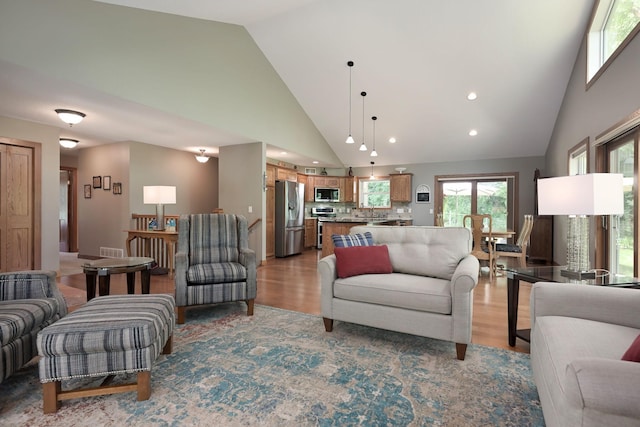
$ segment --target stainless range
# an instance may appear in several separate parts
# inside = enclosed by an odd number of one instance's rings
[[[323,226],[323,222],[330,221],[334,221],[336,217],[336,209],[333,207],[313,207],[312,210],[312,216],[317,217],[318,221],[317,226],[317,243],[316,248],[321,249],[322,248]]]

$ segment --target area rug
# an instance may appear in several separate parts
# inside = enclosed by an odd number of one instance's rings
[[[0,385],[0,424],[14,426],[101,426],[105,425],[152,426],[351,426],[544,426],[542,414],[527,354],[470,344],[465,361],[456,360],[454,343],[418,337],[335,321],[334,332],[326,333],[321,317],[256,305],[254,317],[246,317],[246,305],[234,303],[212,307],[195,307],[187,310],[187,323],[176,328],[172,355],[160,355],[152,371],[152,394],[148,401],[137,402],[135,392],[65,401],[56,414],[42,414],[42,392],[35,363],[23,369]],[[75,380],[62,386],[97,385],[95,380]]]

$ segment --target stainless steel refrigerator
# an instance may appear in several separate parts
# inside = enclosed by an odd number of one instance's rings
[[[275,253],[276,257],[283,257],[301,253],[304,245],[304,184],[287,181],[276,181],[275,190]]]

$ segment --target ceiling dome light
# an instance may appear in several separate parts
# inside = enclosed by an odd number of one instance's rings
[[[469,136],[476,136],[478,133],[479,132],[475,129],[471,129],[469,132]]]
[[[200,155],[196,155],[195,157],[197,161],[201,163],[205,163],[208,162],[209,158],[210,157],[205,156],[205,151],[204,149],[200,149]]]
[[[58,115],[61,120],[71,126],[80,123],[86,116],[84,113],[72,110],[64,109],[56,109],[55,111]]]
[[[475,92],[471,92],[467,95],[467,99],[471,101],[477,99],[477,93]]]
[[[393,144],[397,142],[396,138],[394,137],[390,137],[388,141]]]
[[[66,138],[60,138],[59,140],[59,144],[63,147],[69,149],[75,148],[77,145],[79,141],[74,139]]]

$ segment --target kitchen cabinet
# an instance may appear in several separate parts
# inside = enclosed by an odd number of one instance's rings
[[[306,218],[305,221],[305,232],[304,245],[305,249],[308,248],[314,248],[318,242],[316,242],[317,236],[317,218]]]
[[[276,180],[297,182],[298,180],[298,175],[297,171],[291,169],[281,168],[277,168],[276,173]]]
[[[266,242],[265,257],[267,258],[275,256],[275,192],[275,186],[268,186],[266,188],[266,221],[265,225],[266,237],[265,235]]]
[[[305,202],[313,202],[315,201],[314,197],[315,177],[310,175],[307,175],[307,184],[305,187]]]
[[[392,202],[412,202],[412,174],[406,173],[408,174],[390,174],[390,197]]]
[[[275,186],[276,174],[276,167],[270,164],[266,164],[266,185],[269,186]]]
[[[340,188],[340,177],[324,176],[314,176],[314,183],[315,187],[328,188]]]
[[[354,202],[354,177],[340,177],[340,201],[349,203]]]

